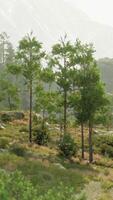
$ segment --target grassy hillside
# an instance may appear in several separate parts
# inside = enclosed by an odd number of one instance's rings
[[[113,169],[112,171],[113,162],[111,158],[105,157],[95,152],[96,163],[89,165],[87,159],[87,151],[85,155],[86,159],[84,162],[80,158],[80,152],[74,157],[70,160],[64,158],[59,156],[59,152],[56,143],[58,135],[58,132],[54,131],[51,131],[51,140],[46,147],[28,143],[28,133],[25,131],[26,129],[25,121],[15,121],[5,125],[5,129],[0,130],[0,169],[5,170],[5,174],[8,173],[11,180],[14,179],[15,183],[12,182],[12,187],[14,187],[13,184],[17,184],[16,180],[21,179],[23,180],[22,176],[24,177],[26,181],[30,181],[30,182],[34,188],[38,188],[38,195],[36,199],[39,200],[38,196],[43,195],[48,193],[48,190],[55,189],[53,193],[57,192],[65,191],[65,188],[73,188],[73,193],[76,197],[79,193],[84,194],[79,199],[82,200],[85,193],[86,200],[107,200],[112,199],[113,195]],[[70,131],[79,147],[80,145],[80,136],[79,127],[77,127],[75,135],[75,129],[71,128]],[[48,199],[56,200],[55,196]],[[18,175],[21,171],[22,175]],[[18,172],[15,175],[15,170]],[[6,189],[7,193],[8,191],[7,187]],[[78,199],[78,196],[74,200]],[[70,197],[65,198],[66,200]],[[62,200],[64,199],[60,197]],[[87,141],[87,134],[86,139]],[[1,174],[3,173],[0,171]]]

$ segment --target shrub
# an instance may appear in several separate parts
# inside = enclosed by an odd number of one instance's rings
[[[106,153],[109,157],[113,157],[113,147],[108,145],[106,147]]]
[[[48,190],[48,191],[41,195],[39,194],[40,192],[40,188],[38,184],[35,188],[32,183],[23,176],[21,172],[17,171],[10,173],[7,172],[3,170],[0,170],[0,199],[3,200],[43,200],[82,200],[86,200],[85,195],[82,193],[78,194],[80,195],[75,195],[74,189],[69,186],[67,187],[60,183],[57,187],[54,187]]]
[[[24,126],[20,128],[19,132],[23,132],[27,133],[28,132],[28,128]]]
[[[9,139],[4,137],[0,137],[0,148],[3,149],[7,148],[9,144]]]
[[[111,157],[113,157],[113,136],[111,135],[103,135],[99,136],[96,136],[94,139],[94,143],[96,147],[101,154],[105,156],[105,155]]]
[[[1,114],[1,118],[0,116],[2,122],[4,122],[4,123],[12,121],[12,119],[11,115],[7,113],[5,113]]]
[[[18,156],[24,157],[25,155],[26,157],[26,151],[25,147],[21,146],[23,145],[17,144],[13,144],[11,147],[10,151]]]
[[[32,200],[37,200],[37,192],[35,188],[33,186],[29,181],[25,179],[21,173],[21,172],[16,171],[16,172],[9,174],[6,172],[2,170],[1,172],[0,170],[0,199],[5,200],[29,200],[34,199]]]
[[[14,114],[14,119],[20,120],[25,118],[25,116],[23,112],[15,112],[13,113],[12,111],[13,116]]]
[[[85,194],[83,192],[77,195],[75,195],[73,188],[66,186],[65,186],[61,183],[60,182],[59,186],[55,187],[51,189],[45,194],[42,196],[41,196],[40,200],[86,200]]]
[[[66,157],[69,158],[75,155],[77,151],[76,145],[73,138],[69,135],[71,134],[65,134],[60,140],[59,145],[59,149],[61,154]]]
[[[38,128],[34,130],[34,134],[35,138],[34,140],[36,144],[41,145],[45,145],[46,146],[47,145],[49,140],[49,136],[47,128],[44,126],[45,127]]]

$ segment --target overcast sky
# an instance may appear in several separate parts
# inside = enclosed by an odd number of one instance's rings
[[[72,1],[76,6],[77,7],[79,8],[89,15],[89,17],[95,21],[105,24],[109,25],[113,27],[113,0],[66,0],[68,1]]]

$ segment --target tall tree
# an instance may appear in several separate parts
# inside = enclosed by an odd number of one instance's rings
[[[63,103],[64,111],[64,135],[67,131],[67,117],[68,99],[68,93],[71,87],[71,78],[70,74],[72,70],[72,67],[75,66],[75,62],[72,63],[72,55],[74,48],[70,41],[67,41],[67,37],[66,35],[63,39],[62,37],[59,43],[54,45],[52,49],[52,63],[55,68],[54,68],[56,72],[55,75],[56,82],[58,86],[60,91],[62,92],[64,101]]]
[[[8,108],[8,110],[12,110],[18,108],[20,102],[19,99],[20,101],[19,96],[19,90],[17,86],[13,81],[9,79],[8,74],[6,72],[2,72],[0,75],[0,93],[2,106],[6,108],[4,109]]]
[[[100,74],[96,64],[94,60],[93,62],[88,65],[83,69],[81,69],[80,79],[80,83],[81,85],[80,90],[82,101],[84,105],[84,110],[85,116],[88,122],[89,130],[89,162],[91,163],[93,160],[93,153],[92,136],[93,130],[94,120],[96,113],[100,110],[106,105],[107,101],[105,94],[104,88],[103,84],[100,79]]]
[[[45,54],[43,50],[42,49],[42,44],[34,37],[32,33],[27,35],[19,42],[19,45],[17,53],[16,58],[18,61],[21,71],[21,72],[25,79],[29,89],[29,141],[32,142],[32,112],[33,94],[33,85],[37,78],[39,77],[40,71],[42,64],[42,59],[44,58]]]
[[[14,57],[14,50],[12,45],[10,41],[9,40],[9,35],[8,37],[7,33],[3,32],[0,34],[0,64],[2,67],[9,63],[11,63]]]

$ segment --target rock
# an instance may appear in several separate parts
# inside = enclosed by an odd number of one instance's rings
[[[58,168],[64,170],[66,170],[66,168],[62,165],[59,163],[54,163],[53,165]]]
[[[0,130],[4,130],[5,128],[1,123],[0,126]]]

